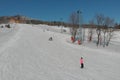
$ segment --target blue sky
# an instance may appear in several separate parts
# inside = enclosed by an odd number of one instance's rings
[[[76,12],[80,9],[82,12],[82,14],[84,22],[85,23],[89,22],[89,20],[93,19],[95,15],[100,13],[101,14],[105,14],[103,15],[108,16],[114,19],[115,19],[115,21],[119,23],[120,21],[120,5],[120,0],[0,0],[0,16],[11,16],[19,14],[22,15],[46,21],[60,21],[62,17],[63,21],[67,22],[69,21],[69,17],[72,12]]]

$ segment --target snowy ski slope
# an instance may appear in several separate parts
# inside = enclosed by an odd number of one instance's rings
[[[70,37],[70,36],[71,35],[58,33],[60,29],[52,28],[57,31],[53,32],[52,30],[49,26],[43,25],[38,25],[34,26],[25,24],[16,24],[14,29],[13,30],[6,33],[0,32],[0,80],[120,80],[120,51],[118,48],[120,45],[114,45],[111,44],[111,47],[108,47],[105,49],[102,47],[97,48],[94,44],[90,43],[90,44],[86,42],[85,44],[81,45],[75,45],[67,42],[67,39],[71,38]],[[79,62],[80,57],[84,57],[85,68],[80,70],[80,66]],[[52,36],[53,37],[53,41],[51,41],[47,40]],[[120,41],[117,41],[118,43],[119,44]]]

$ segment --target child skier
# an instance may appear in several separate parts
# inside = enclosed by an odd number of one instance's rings
[[[82,58],[81,56],[80,62],[81,68],[84,68],[83,56]]]

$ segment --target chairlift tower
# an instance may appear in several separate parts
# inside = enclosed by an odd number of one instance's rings
[[[82,27],[83,29],[82,24],[82,13],[79,9],[77,12],[78,16],[78,22],[79,26],[78,35],[80,37],[78,37],[80,41],[81,45],[83,41],[83,36]]]
[[[60,18],[60,21],[61,25],[60,23],[61,27],[61,32],[62,34],[63,22],[63,18]]]

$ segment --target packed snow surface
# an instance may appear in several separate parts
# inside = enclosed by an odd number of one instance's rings
[[[104,47],[106,48],[100,47],[96,47],[95,43],[90,43],[86,41],[81,45],[73,44],[68,41],[70,39],[70,35],[68,34],[60,33],[61,28],[55,28],[50,26],[44,25],[36,25],[18,24],[14,24],[12,29],[7,29],[5,28],[0,30],[0,80],[120,80],[120,48],[119,50],[120,44],[120,37],[112,41],[112,42],[109,47]],[[85,66],[82,70],[80,67],[80,63],[79,61],[81,57],[83,57]],[[49,37],[53,37],[53,41],[48,41]],[[115,34],[119,33],[120,36],[120,31]],[[113,44],[116,43],[118,44]]]

